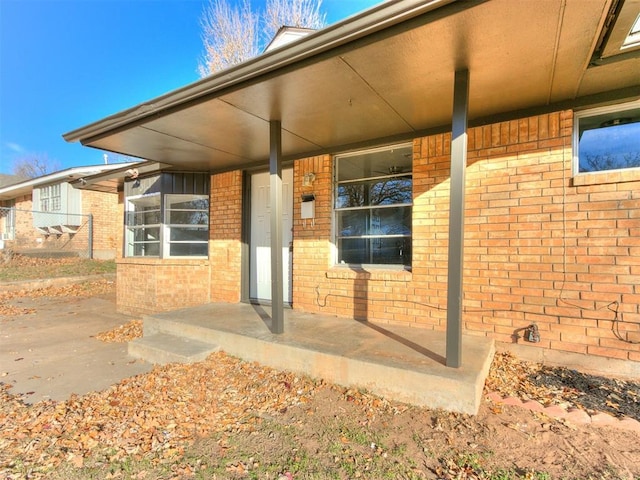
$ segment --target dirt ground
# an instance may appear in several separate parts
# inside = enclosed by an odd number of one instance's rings
[[[345,479],[358,478],[381,479],[640,479],[640,433],[617,426],[580,425],[486,398],[476,417],[408,406],[353,389],[349,389],[242,361],[219,352],[199,364],[157,366],[150,372],[124,380],[103,391],[74,397],[62,402],[44,401],[29,406],[6,385],[0,386],[0,479],[46,478],[57,479],[118,478],[128,479]],[[640,418],[640,383],[599,377],[522,362],[508,355],[498,355],[487,383],[488,390],[565,408],[576,407],[592,413],[606,410],[617,417]],[[0,325],[32,313],[19,305],[33,294],[44,300],[70,294],[68,290],[0,295]],[[103,341],[123,341],[140,334],[139,323],[102,334]],[[114,299],[113,292],[105,292],[105,285],[95,285],[101,295]],[[73,293],[92,295],[91,285]]]

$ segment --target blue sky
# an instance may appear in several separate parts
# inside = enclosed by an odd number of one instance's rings
[[[207,0],[0,0],[0,173],[11,173],[14,160],[31,155],[45,157],[61,169],[103,163],[103,152],[63,141],[62,134],[198,80],[197,64],[202,51],[199,21]],[[381,0],[323,0],[322,4],[328,23],[334,23],[374,5]],[[264,5],[264,0],[251,0],[257,9]],[[111,154],[111,161],[124,160]]]

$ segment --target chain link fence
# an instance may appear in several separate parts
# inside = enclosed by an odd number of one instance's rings
[[[36,255],[45,257],[68,256],[76,256],[84,258],[93,258],[93,218],[91,214],[87,215],[57,212],[49,212],[18,209],[14,207],[0,207],[0,249],[10,249],[17,253]]]

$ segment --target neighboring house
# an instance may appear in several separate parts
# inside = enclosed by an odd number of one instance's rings
[[[10,248],[18,252],[30,251],[34,249],[51,252],[69,252],[81,256],[102,259],[113,259],[120,250],[122,242],[121,215],[117,192],[109,193],[90,191],[84,192],[73,187],[72,182],[76,181],[81,182],[84,177],[111,170],[121,168],[123,164],[71,168],[31,179],[25,179],[8,185],[0,186],[0,237],[2,241],[0,248]]]
[[[13,198],[8,200],[0,200],[0,249],[4,249],[5,242],[13,240],[15,229],[15,215],[14,202]],[[0,188],[26,180],[22,176],[14,175],[0,174]]]
[[[65,139],[165,164],[133,178],[123,179],[125,217],[123,258],[118,261],[118,309],[139,314],[215,302],[273,302],[274,325],[281,321],[281,300],[297,310],[446,330],[453,344],[460,332],[487,337],[548,358],[629,372],[640,372],[640,49],[638,2],[598,0],[541,1],[391,1],[250,61],[65,135]]]
[[[17,183],[27,179],[23,177],[18,175],[16,175],[0,174],[0,187],[2,187]]]

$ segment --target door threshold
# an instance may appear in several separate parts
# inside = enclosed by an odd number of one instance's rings
[[[259,299],[249,299],[246,303],[253,305],[266,306],[270,307],[272,306],[272,302],[271,300]],[[293,308],[292,303],[288,302],[283,302],[283,307],[286,308],[292,309]]]

